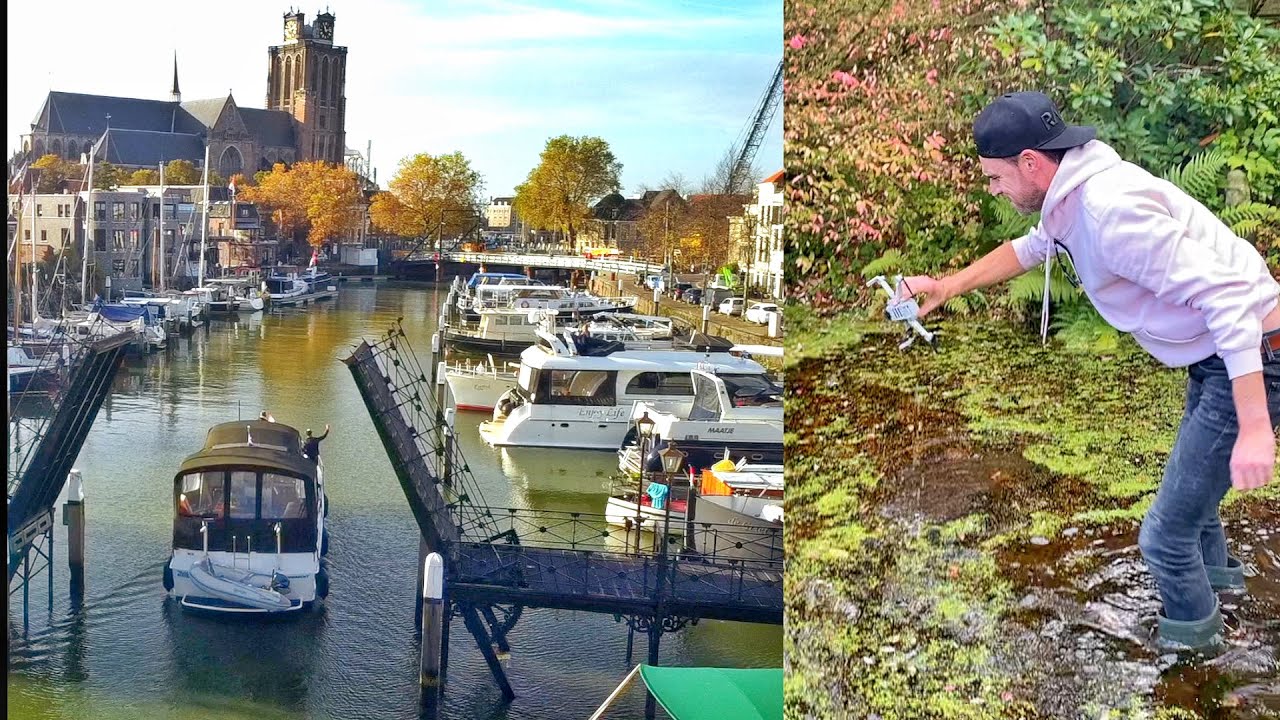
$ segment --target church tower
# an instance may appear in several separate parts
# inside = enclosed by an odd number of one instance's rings
[[[316,16],[314,24],[306,25],[304,13],[291,10],[283,16],[283,45],[268,47],[268,80],[266,109],[290,112],[295,122],[296,158],[306,161],[322,160],[326,162],[340,164],[344,162],[345,140],[345,71],[347,48],[333,45],[334,15],[326,11]]]

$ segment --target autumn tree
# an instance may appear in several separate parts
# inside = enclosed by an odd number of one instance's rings
[[[360,222],[360,207],[363,200],[358,177],[349,168],[318,162],[298,162],[291,168],[276,163],[271,172],[258,175],[258,185],[249,185],[241,174],[232,177],[236,182],[238,199],[257,204],[278,228],[281,235],[296,240],[303,236],[314,247],[358,230]]]
[[[147,169],[138,169],[131,173],[125,180],[124,185],[159,185],[159,174],[157,170]]]
[[[729,260],[730,248],[729,215],[742,215],[744,205],[750,204],[751,196],[744,194],[703,194],[691,196],[688,210],[682,217],[680,242],[683,262],[720,266]]]
[[[102,161],[94,167],[93,184],[94,189],[108,189],[115,186],[126,184],[127,175],[125,170],[106,161]]]
[[[177,159],[171,161],[165,165],[165,183],[172,185],[194,185],[201,184],[202,174],[189,160]]]
[[[50,193],[57,192],[62,183],[67,180],[79,176],[77,164],[68,161],[55,154],[46,154],[34,162],[31,167],[41,171],[36,182],[36,192],[43,193]]]
[[[597,137],[574,137],[563,135],[549,140],[542,152],[539,165],[530,172],[526,181],[517,187],[513,204],[515,210],[526,223],[535,228],[562,230],[569,239],[571,251],[576,251],[576,235],[583,222],[590,217],[592,204],[604,195],[618,190],[622,166],[610,150],[606,141]]]
[[[379,229],[405,237],[423,238],[438,232],[441,237],[461,235],[472,227],[481,201],[483,182],[481,175],[473,169],[460,151],[438,156],[422,153],[402,159],[396,175],[389,185],[389,190],[375,195],[370,206],[370,219]]]

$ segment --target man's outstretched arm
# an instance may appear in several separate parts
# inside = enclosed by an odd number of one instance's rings
[[[904,298],[922,295],[928,296],[920,305],[919,316],[924,316],[951,298],[969,291],[993,285],[1020,275],[1025,272],[1010,242],[1006,242],[957,273],[938,279],[928,276],[914,276],[905,278]]]

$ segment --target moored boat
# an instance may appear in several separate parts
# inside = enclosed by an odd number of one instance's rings
[[[323,556],[327,554],[327,498],[324,491],[322,462],[313,462],[302,453],[302,438],[296,429],[281,423],[260,419],[221,423],[210,429],[203,449],[185,459],[174,477],[173,496],[175,511],[172,555],[164,570],[164,586],[185,608],[227,613],[264,613],[296,611],[311,604],[328,593],[328,578]]]

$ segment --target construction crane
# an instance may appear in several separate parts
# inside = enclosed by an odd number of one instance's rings
[[[751,121],[744,129],[743,134],[732,148],[737,148],[736,159],[727,176],[723,193],[728,194],[741,190],[753,163],[755,155],[763,139],[765,131],[770,124],[782,96],[783,63],[780,59],[769,87],[761,98]]]

